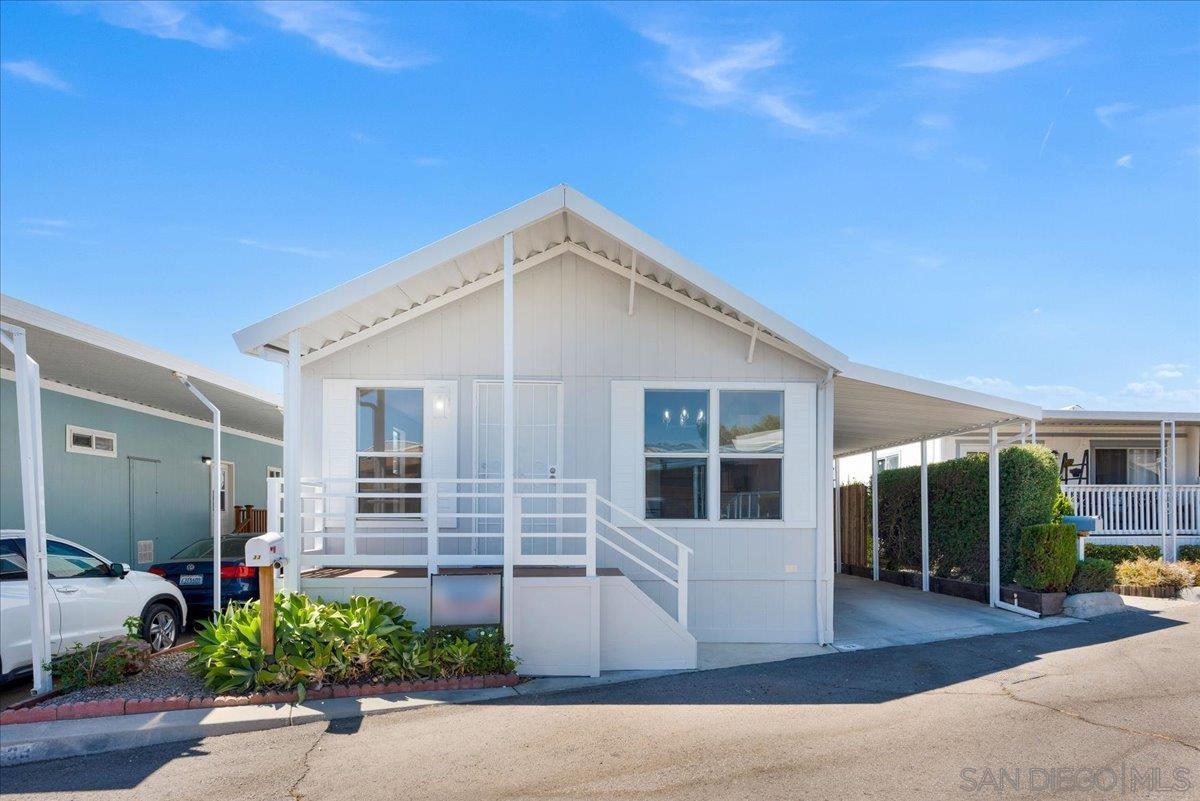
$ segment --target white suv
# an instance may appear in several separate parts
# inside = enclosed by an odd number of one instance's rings
[[[125,633],[124,621],[132,615],[142,620],[141,634],[157,652],[176,644],[187,618],[186,602],[176,586],[153,574],[130,570],[128,565],[110,562],[94,552],[75,543],[52,536],[47,538],[48,576],[51,591],[46,598],[50,617],[50,645],[53,655],[64,653],[77,643],[85,645]],[[24,534],[19,531],[2,531],[0,535],[0,681],[31,669],[30,608]]]

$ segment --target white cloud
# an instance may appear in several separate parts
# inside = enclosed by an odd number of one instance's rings
[[[302,246],[280,245],[243,237],[236,240],[239,244],[261,250],[318,259],[328,259],[334,254],[330,251],[318,250]]]
[[[922,127],[933,130],[945,130],[953,127],[953,118],[947,114],[935,112],[927,112],[918,116],[916,120],[917,124]]]
[[[971,74],[988,74],[1001,72],[1035,63],[1061,55],[1079,44],[1079,39],[1057,39],[1041,37],[1032,37],[1017,39],[1001,37],[964,40],[951,43],[930,51],[903,65],[910,67],[924,67]]]
[[[683,35],[659,26],[634,26],[641,36],[664,47],[666,51],[664,81],[680,90],[679,100],[704,108],[727,107],[771,119],[791,129],[808,133],[833,133],[844,129],[844,119],[840,114],[808,112],[795,102],[792,91],[764,84],[764,75],[784,62],[784,40],[778,33],[736,41],[723,41]]]
[[[68,220],[52,218],[22,218],[26,233],[38,236],[61,236],[65,230],[71,227],[72,223]]]
[[[1112,127],[1113,119],[1119,115],[1128,113],[1135,110],[1136,106],[1128,103],[1120,102],[1110,104],[1098,107],[1095,110],[1096,116],[1101,123],[1108,127]]]
[[[1161,379],[1175,379],[1184,376],[1184,371],[1188,369],[1189,365],[1181,363],[1163,363],[1153,366],[1152,371],[1153,377]]]
[[[412,159],[412,163],[416,166],[421,167],[439,167],[445,165],[445,160],[439,157],[423,156]]]
[[[72,88],[69,83],[60,78],[55,72],[33,60],[23,60],[19,61],[5,61],[0,66],[5,72],[33,83],[62,92],[70,92]]]
[[[1133,154],[1125,154],[1116,159],[1115,166],[1123,168],[1132,168]]]
[[[421,53],[409,53],[401,56],[381,48],[373,33],[373,20],[348,3],[321,2],[317,0],[310,2],[288,2],[284,0],[266,0],[258,5],[280,30],[305,37],[322,49],[344,60],[375,69],[392,71],[419,66],[430,62],[431,58]]]
[[[106,2],[74,2],[66,4],[68,9],[76,11],[91,9],[104,21],[112,25],[136,31],[160,39],[187,41],[208,48],[228,48],[237,41],[237,37],[223,26],[206,22],[193,13],[194,4],[165,0],[106,0]]]
[[[1128,382],[1112,394],[1097,392],[1068,384],[1058,385],[1021,384],[1005,378],[971,376],[963,378],[942,380],[946,384],[1032,403],[1045,408],[1065,408],[1073,405],[1092,410],[1122,410],[1165,411],[1180,410],[1193,411],[1200,407],[1200,380],[1189,386],[1170,386],[1146,376]],[[1190,369],[1189,365],[1168,363],[1154,366],[1152,370],[1156,378],[1170,380],[1180,378]]]

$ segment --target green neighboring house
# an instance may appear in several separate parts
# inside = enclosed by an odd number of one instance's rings
[[[238,522],[237,507],[266,507],[268,476],[280,476],[282,422],[277,395],[182,359],[8,296],[0,296],[0,318],[26,330],[29,354],[40,364],[47,530],[140,569],[167,558],[188,543],[209,536],[212,433],[209,412],[175,376],[185,374],[222,412],[222,532],[231,533]],[[0,362],[0,529],[22,529],[23,519],[16,397],[12,355],[5,349]]]

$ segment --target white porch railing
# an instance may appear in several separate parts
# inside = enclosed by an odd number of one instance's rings
[[[502,479],[373,478],[369,479],[301,479],[300,569],[337,566],[424,567],[433,574],[438,568],[504,564],[505,522]],[[595,479],[519,479],[515,481],[514,526],[518,542],[512,564],[583,567],[587,575],[595,575],[598,567],[620,567],[642,578],[662,581],[674,591],[677,620],[686,628],[689,546],[596,493]],[[284,531],[282,478],[268,480],[268,529]]]
[[[1165,531],[1170,533],[1175,525],[1178,535],[1190,536],[1200,534],[1200,485],[1180,485],[1175,487],[1155,485],[1092,485],[1066,484],[1061,488],[1071,501],[1077,515],[1095,516],[1100,519],[1097,535],[1158,535]]]

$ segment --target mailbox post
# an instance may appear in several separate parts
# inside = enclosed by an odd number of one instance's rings
[[[260,641],[265,652],[273,655],[275,648],[275,634],[274,585],[275,571],[282,568],[287,561],[283,537],[277,533],[267,533],[248,540],[245,549],[245,563],[258,569],[260,604]]]

